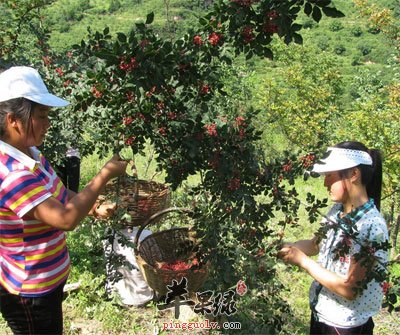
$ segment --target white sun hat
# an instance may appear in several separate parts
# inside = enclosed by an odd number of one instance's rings
[[[53,107],[62,107],[67,106],[69,102],[54,95],[49,92],[38,71],[30,67],[22,66],[14,66],[0,74],[0,102],[6,101],[11,99],[20,98],[25,98],[42,105]]]
[[[359,150],[346,149],[344,148],[328,147],[325,156],[315,164],[312,171],[319,174],[322,174],[327,172],[338,171],[350,168],[355,167],[361,164],[367,165],[371,165],[373,164],[371,156],[367,152]]]

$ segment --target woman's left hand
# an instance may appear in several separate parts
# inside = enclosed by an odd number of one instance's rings
[[[291,245],[284,245],[278,253],[277,256],[281,259],[286,263],[294,265],[299,266],[301,267],[303,262],[307,256],[307,255],[297,248]]]

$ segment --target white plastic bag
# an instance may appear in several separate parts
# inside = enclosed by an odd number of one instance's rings
[[[119,230],[114,239],[112,249],[110,244],[105,248],[106,252],[115,252],[116,254],[124,256],[126,259],[132,266],[131,268],[127,266],[123,266],[117,269],[118,272],[123,275],[121,279],[114,283],[108,281],[107,288],[110,291],[116,291],[120,296],[123,303],[127,305],[136,306],[144,305],[153,298],[154,292],[147,284],[144,279],[142,274],[139,270],[136,261],[133,248],[126,245],[122,245],[117,237],[120,234],[126,237],[129,241],[133,243],[138,228],[131,229],[126,227],[125,229]],[[140,236],[140,241],[152,233],[148,230],[144,230]]]

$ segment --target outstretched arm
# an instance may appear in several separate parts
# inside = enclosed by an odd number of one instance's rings
[[[349,300],[355,299],[356,295],[353,289],[357,286],[357,282],[362,280],[365,276],[365,268],[355,261],[355,259],[351,258],[349,273],[347,277],[342,277],[331,271],[324,268],[308,256],[302,251],[294,246],[285,246],[278,252],[278,257],[287,263],[298,266],[302,268],[317,281],[326,288],[331,291]]]
[[[317,242],[317,238],[315,236],[311,239],[305,240],[301,240],[291,243],[285,243],[284,246],[293,246],[297,248],[307,255],[308,256],[314,256],[318,254],[319,252],[319,246]]]
[[[65,206],[59,201],[52,196],[32,209],[28,214],[49,225],[62,230],[73,230],[78,224],[89,212],[92,208],[96,200],[106,183],[111,179],[120,175],[124,174],[127,166],[127,162],[119,160],[119,156],[115,156],[107,162],[98,173],[88,184],[84,189],[73,197]]]

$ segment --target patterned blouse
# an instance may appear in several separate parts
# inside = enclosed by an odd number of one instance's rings
[[[359,252],[361,247],[358,242],[365,246],[369,245],[372,240],[381,243],[388,240],[388,233],[385,221],[371,199],[363,205],[357,208],[342,218],[342,222],[347,220],[358,231],[357,242],[347,239],[343,231],[334,224],[328,231],[326,238],[321,242],[318,263],[325,268],[343,277],[347,277],[350,266],[351,257]],[[353,300],[349,300],[330,291],[314,280],[310,289],[310,306],[317,320],[331,326],[343,328],[350,328],[362,325],[371,317],[379,312],[383,297],[383,290],[381,285],[374,280],[370,281],[365,289]],[[343,210],[342,204],[335,204],[326,216],[329,220],[323,219],[321,225],[330,225],[331,221],[338,222],[339,217]],[[380,262],[375,266],[383,266],[381,264],[386,264],[388,260],[388,251],[378,250],[374,255]],[[338,244],[342,244],[345,243],[349,246],[349,254],[337,257],[336,252]]]

